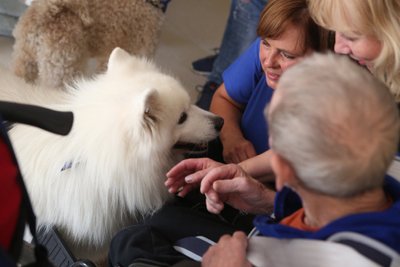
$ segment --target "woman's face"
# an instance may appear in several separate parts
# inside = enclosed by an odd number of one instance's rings
[[[260,59],[263,70],[266,76],[268,86],[275,90],[280,77],[286,69],[295,64],[306,54],[312,50],[309,48],[305,52],[303,48],[304,38],[302,32],[295,25],[288,25],[286,29],[280,37],[276,39],[265,38],[262,42],[260,48]]]
[[[335,43],[335,52],[341,54],[346,54],[355,60],[361,65],[366,66],[370,71],[373,65],[372,61],[376,59],[379,55],[382,49],[382,45],[379,40],[372,36],[358,34],[354,32],[348,33],[342,33],[336,32]]]

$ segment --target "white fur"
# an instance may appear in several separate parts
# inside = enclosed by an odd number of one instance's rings
[[[183,142],[200,143],[208,141],[216,137],[218,133],[214,123],[216,116],[191,105],[188,94],[176,79],[159,71],[150,61],[132,56],[117,47],[110,56],[107,72],[89,80],[79,80],[65,92],[34,87],[2,71],[0,78],[2,85],[0,91],[0,99],[26,103],[37,104],[59,110],[71,110],[74,114],[74,123],[71,133],[66,136],[59,136],[31,126],[17,125],[10,130],[10,135],[40,226],[56,226],[61,231],[76,255],[94,259],[104,256],[110,240],[117,230],[125,225],[133,223],[143,215],[150,214],[160,208],[170,196],[164,185],[165,173],[177,161],[177,152],[171,148],[179,141]],[[183,112],[187,112],[187,120],[181,124],[177,124]],[[71,168],[61,171],[65,163],[73,163]]]

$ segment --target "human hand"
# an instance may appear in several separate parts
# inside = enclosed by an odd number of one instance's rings
[[[223,144],[223,157],[225,162],[228,163],[238,163],[250,158],[251,158],[257,155],[254,147],[252,143],[244,138],[242,137],[233,138],[231,134],[231,136],[229,139],[221,139],[221,140]]]
[[[275,192],[267,188],[261,183],[247,174],[240,166],[233,164],[227,164],[212,169],[201,179],[200,192],[206,195],[206,205],[209,212],[217,214],[221,212],[224,207],[225,202],[239,210],[255,214],[259,214],[269,212],[273,209],[273,204],[275,196]]]
[[[212,160],[208,158],[194,158],[190,159],[187,159],[180,162],[176,165],[166,174],[167,178],[165,182],[165,185],[168,189],[170,193],[177,193],[179,190],[178,196],[183,197],[194,188],[198,186],[205,175],[213,168],[224,165],[223,164]]]
[[[202,262],[202,266],[207,267],[223,267],[225,266],[230,267],[234,267],[251,266],[251,263],[247,260],[246,255],[246,251],[248,244],[247,236],[242,232],[235,232],[232,236],[226,235],[222,236],[218,242],[218,243],[210,247],[203,256]]]

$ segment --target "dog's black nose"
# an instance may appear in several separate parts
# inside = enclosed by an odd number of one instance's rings
[[[219,132],[220,132],[222,128],[224,123],[224,119],[221,117],[218,116],[213,119],[215,129]]]

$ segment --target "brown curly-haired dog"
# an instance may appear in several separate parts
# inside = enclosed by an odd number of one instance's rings
[[[96,58],[96,71],[104,70],[108,58],[114,47],[120,47],[133,54],[142,55],[149,57],[153,56],[159,40],[160,30],[165,17],[164,13],[153,1],[145,0],[35,0],[20,18],[13,32],[15,39],[12,68],[15,74],[32,83],[38,83],[49,87],[62,88],[64,84],[69,82],[78,75],[84,74],[90,58]]]

